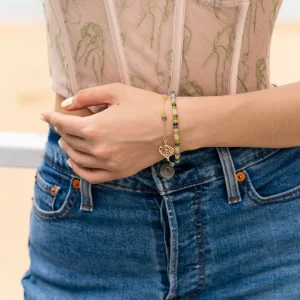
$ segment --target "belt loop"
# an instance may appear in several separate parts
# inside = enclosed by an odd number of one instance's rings
[[[81,199],[80,210],[92,212],[90,211],[93,211],[93,200],[92,196],[91,189],[92,184],[82,178],[80,178],[80,183]]]
[[[228,148],[229,147],[216,147],[222,166],[224,174],[227,191],[228,197],[228,203],[231,204],[241,202],[241,200],[238,183],[236,176],[236,173],[231,154]]]

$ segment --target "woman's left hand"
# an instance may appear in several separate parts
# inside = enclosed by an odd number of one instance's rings
[[[57,132],[61,137],[61,146],[70,158],[68,161],[75,173],[92,184],[128,177],[151,165],[165,158],[158,151],[159,146],[163,144],[163,123],[161,116],[164,107],[162,95],[154,92],[119,83],[114,83],[81,90],[73,97],[72,104],[64,108],[69,111],[76,110],[95,105],[107,104],[108,108],[98,113],[89,116],[83,117],[53,112],[42,113],[46,122],[50,123],[56,127]],[[165,110],[168,117],[166,127],[168,140],[168,144],[174,148],[174,143],[172,121],[172,106],[169,98],[165,105]]]

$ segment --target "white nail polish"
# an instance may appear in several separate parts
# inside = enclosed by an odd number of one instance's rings
[[[73,169],[71,164],[68,160],[66,161],[69,166]]]
[[[63,149],[62,143],[60,138],[58,141],[59,146]]]
[[[66,99],[63,101],[62,100],[61,106],[64,107],[71,105],[73,100],[73,97],[73,96]]]

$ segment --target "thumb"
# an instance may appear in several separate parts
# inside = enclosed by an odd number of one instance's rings
[[[113,96],[113,85],[111,84],[104,85],[90,88],[83,89],[73,96],[66,99],[61,103],[61,106],[68,110],[77,110],[85,108],[92,106],[101,106],[106,107],[110,106],[116,102],[115,98]]]

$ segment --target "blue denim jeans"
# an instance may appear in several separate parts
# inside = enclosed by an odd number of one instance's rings
[[[43,159],[36,172],[30,219],[30,233],[28,239],[30,266],[21,279],[25,300],[119,300],[202,299],[206,300],[241,299],[269,300],[300,299],[300,147],[284,148],[202,148],[182,153],[180,164],[175,166],[175,175],[165,164],[165,159],[129,177],[98,184],[91,184],[76,175],[65,161],[69,157],[58,145],[59,134],[50,125],[48,138]]]

